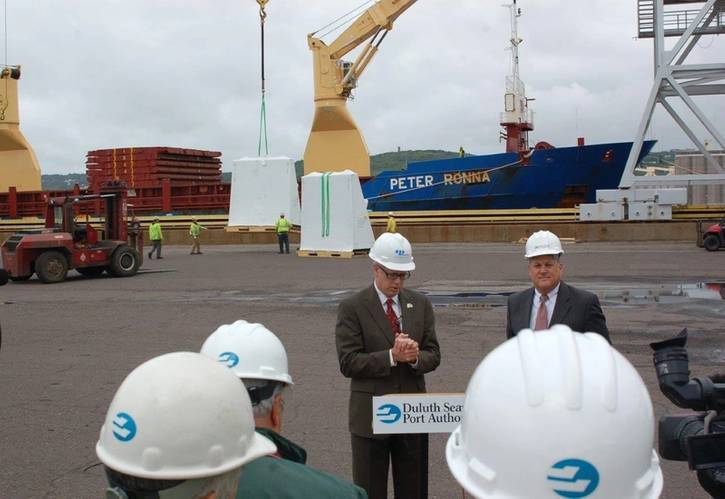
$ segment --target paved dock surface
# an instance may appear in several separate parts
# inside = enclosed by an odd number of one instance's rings
[[[100,498],[105,478],[93,451],[108,404],[123,378],[141,362],[168,351],[198,351],[205,338],[219,325],[241,319],[263,323],[281,338],[287,349],[295,385],[287,397],[283,433],[306,448],[311,466],[351,478],[351,462],[347,424],[348,381],[340,375],[334,345],[335,304],[343,297],[371,283],[372,276],[369,258],[319,259],[277,254],[276,245],[203,247],[203,256],[189,256],[187,247],[164,247],[164,260],[145,261],[142,273],[130,279],[84,278],[72,271],[67,282],[46,286],[35,280],[0,287],[0,320],[3,332],[0,354],[0,498]],[[683,327],[689,327],[691,370],[696,377],[725,371],[725,251],[710,254],[692,244],[634,243],[582,243],[564,245],[565,281],[599,293],[615,346],[636,366],[649,388],[657,415],[681,412],[659,392],[648,343],[674,335]],[[505,295],[529,286],[522,244],[432,244],[413,247],[418,268],[407,285],[429,293],[436,307],[437,331],[442,353],[441,367],[426,377],[429,392],[464,392],[468,379],[482,358],[505,339]],[[445,435],[433,435],[430,441],[430,498],[461,498],[461,490],[449,474],[444,455]],[[663,461],[666,499],[707,498],[685,463]]]

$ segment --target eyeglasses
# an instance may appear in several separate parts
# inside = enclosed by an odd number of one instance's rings
[[[409,279],[412,274],[410,271],[404,272],[389,272],[382,267],[378,267],[385,275],[388,279],[393,280],[399,279],[404,280]]]

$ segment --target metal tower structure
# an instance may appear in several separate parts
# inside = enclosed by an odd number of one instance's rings
[[[516,0],[512,3],[504,6],[510,9],[511,28],[510,45],[508,49],[511,53],[510,73],[506,78],[506,90],[504,102],[505,109],[500,118],[500,125],[506,130],[500,134],[506,141],[506,152],[525,153],[529,151],[528,132],[534,130],[533,119],[533,113],[528,108],[528,100],[525,93],[525,86],[519,75],[519,56],[518,47],[523,41],[518,35],[518,19],[521,15],[521,9],[518,8]]]
[[[619,187],[623,188],[670,185],[683,185],[713,183],[725,183],[725,171],[712,156],[701,141],[669,102],[667,98],[679,98],[720,146],[725,150],[725,138],[693,100],[691,96],[716,95],[725,95],[725,63],[720,61],[704,64],[686,64],[686,60],[701,37],[725,33],[725,0],[638,0],[638,32],[640,38],[654,38],[654,80],[644,112]],[[703,155],[714,170],[721,173],[696,175],[640,176],[633,175],[637,160],[655,108],[659,102]],[[670,51],[665,48],[665,37],[679,37]]]

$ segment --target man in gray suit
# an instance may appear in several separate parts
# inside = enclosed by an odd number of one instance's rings
[[[559,259],[563,252],[559,238],[549,231],[537,231],[527,240],[525,257],[528,261],[528,272],[533,284],[532,288],[509,296],[507,307],[507,338],[513,337],[522,329],[542,330],[557,324],[563,324],[578,332],[594,332],[600,334],[611,343],[604,315],[596,295],[587,291],[578,289],[561,281],[563,266]]]
[[[427,498],[428,462],[428,434],[373,435],[372,430],[372,396],[400,393],[422,393],[426,391],[424,374],[437,368],[440,362],[440,352],[435,330],[433,309],[429,300],[422,294],[404,288],[405,281],[415,268],[410,243],[400,234],[384,233],[375,242],[369,255],[373,262],[374,283],[339,304],[335,336],[341,374],[350,378],[349,425],[351,436],[353,467],[353,482],[366,490],[370,499],[383,499],[387,498],[388,470],[392,459],[395,498],[415,499]]]

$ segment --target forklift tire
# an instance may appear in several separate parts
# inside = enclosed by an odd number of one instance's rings
[[[707,251],[717,251],[720,246],[720,240],[718,236],[714,234],[711,234],[704,238],[703,245]]]
[[[9,279],[14,282],[21,282],[29,280],[32,276],[32,273],[31,275],[19,276],[9,276]]]
[[[65,280],[68,270],[68,263],[65,256],[61,253],[57,251],[46,251],[39,256],[35,263],[35,270],[41,282],[46,283],[56,283]]]
[[[90,267],[76,268],[75,270],[80,274],[87,277],[97,277],[101,275],[106,268],[107,267],[102,267]]]
[[[109,268],[109,273],[115,277],[128,277],[136,274],[140,265],[140,256],[136,250],[126,245],[120,245],[113,253],[111,257],[111,262]]]

